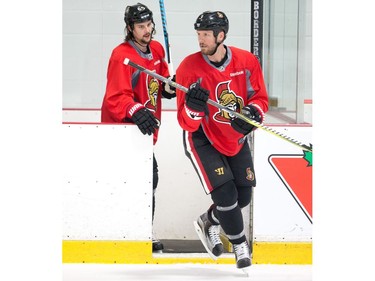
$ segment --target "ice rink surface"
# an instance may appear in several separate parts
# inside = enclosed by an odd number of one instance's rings
[[[223,281],[236,280],[269,281],[308,281],[312,280],[312,265],[252,265],[247,274],[241,270],[236,268],[234,264],[185,264],[154,264],[150,265],[140,264],[133,265],[127,264],[63,264],[62,268],[63,274],[63,281],[106,281],[161,280],[190,280],[194,281],[213,280]]]

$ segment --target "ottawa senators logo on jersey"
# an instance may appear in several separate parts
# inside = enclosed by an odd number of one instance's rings
[[[144,105],[145,107],[155,113],[156,112],[157,104],[157,98],[158,94],[159,86],[158,80],[148,75],[146,80],[148,92],[149,99]]]
[[[246,175],[247,173],[246,179],[250,181],[253,181],[255,178],[254,172],[248,167],[247,169],[246,167]]]
[[[244,103],[242,98],[237,96],[230,88],[229,85],[231,81],[230,80],[218,84],[215,91],[217,100],[220,104],[230,109],[239,113],[240,113]],[[222,110],[219,110],[219,112],[215,113],[213,117],[216,121],[223,123],[230,123],[231,120],[235,117],[231,114]]]

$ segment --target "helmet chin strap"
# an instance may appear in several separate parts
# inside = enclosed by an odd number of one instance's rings
[[[219,46],[219,45],[223,43],[223,41],[219,42],[217,42],[217,36],[216,39],[216,46],[214,50],[211,54],[208,55],[211,56],[212,56],[216,53]]]

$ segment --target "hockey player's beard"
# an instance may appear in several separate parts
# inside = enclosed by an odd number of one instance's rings
[[[151,39],[152,39],[151,34],[147,34],[140,40],[142,44],[148,45],[150,43]]]
[[[134,40],[136,44],[137,43],[139,46],[143,47],[147,47],[149,44],[152,38],[151,38],[150,34],[146,34],[145,36],[140,39],[136,40],[136,39]],[[147,38],[149,39],[144,39]]]
[[[206,47],[206,46],[202,44],[200,44],[201,52],[203,54],[209,56],[213,56],[216,52],[219,46],[222,42],[220,42],[220,43],[216,41],[216,43],[215,47],[210,48],[206,48],[208,49],[206,50],[201,49]]]
[[[206,46],[202,44],[200,44],[201,52],[203,54],[209,56],[211,56],[216,53],[216,52],[218,45],[214,46],[216,47],[209,48]]]

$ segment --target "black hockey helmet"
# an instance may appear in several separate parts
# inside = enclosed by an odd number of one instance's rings
[[[146,6],[144,4],[138,3],[136,4],[131,6],[127,6],[125,12],[124,16],[124,20],[127,25],[132,26],[136,23],[140,23],[145,22],[151,20],[153,23],[153,14],[151,10]]]
[[[206,11],[199,15],[194,25],[195,30],[213,30],[216,37],[220,31],[224,31],[225,36],[226,35],[229,29],[229,23],[228,19],[224,13],[220,11],[216,11],[212,12],[210,11]]]

